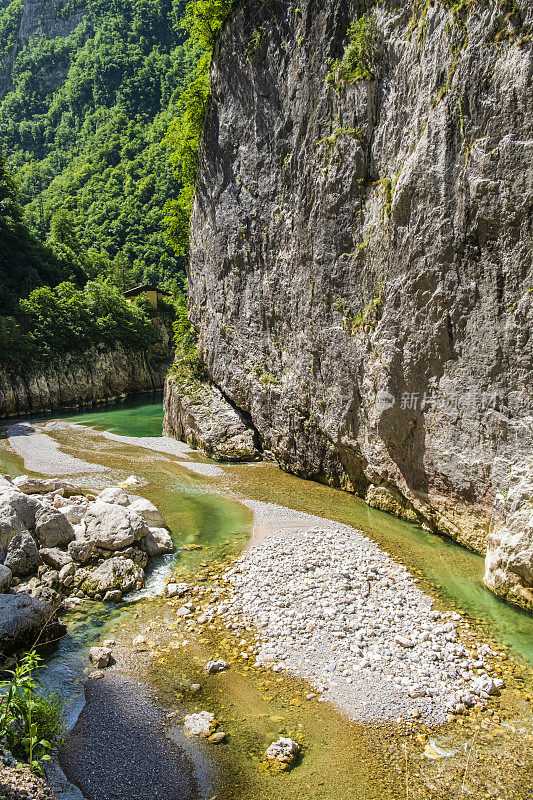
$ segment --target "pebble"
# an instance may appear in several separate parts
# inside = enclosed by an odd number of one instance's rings
[[[212,660],[206,663],[205,667],[204,667],[206,671],[210,674],[214,674],[222,671],[228,668],[228,663],[221,659],[216,660]]]
[[[112,659],[112,655],[111,650],[107,647],[92,647],[89,651],[89,658],[93,666],[100,670],[110,666]]]
[[[284,737],[280,737],[276,742],[272,742],[270,746],[267,749],[265,755],[268,760],[272,762],[277,762],[283,766],[290,766],[295,760],[300,750],[300,745],[292,739]]]
[[[203,711],[198,713],[185,716],[184,719],[184,730],[187,735],[192,736],[200,736],[206,738],[210,736],[216,727],[216,723],[214,715],[211,712]]]
[[[226,732],[222,731],[217,731],[208,737],[209,741],[215,744],[217,744],[221,743],[225,740],[227,736]]]

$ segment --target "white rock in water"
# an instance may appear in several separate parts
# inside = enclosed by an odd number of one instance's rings
[[[131,559],[118,556],[105,561],[89,574],[83,583],[82,588],[87,595],[92,596],[98,594],[102,595],[109,591],[119,590],[124,593],[141,588],[144,581],[144,571],[134,563]]]
[[[140,549],[150,557],[154,557],[159,555],[172,553],[175,549],[169,532],[164,528],[159,527],[155,528],[150,527],[148,532],[140,541]]]
[[[141,485],[142,482],[141,479],[134,475],[131,475],[123,481],[122,481],[117,484],[118,487],[126,489],[133,486]]]
[[[198,713],[185,716],[184,719],[184,732],[189,736],[196,736],[209,737],[216,727],[216,723],[214,715],[210,712],[203,711]]]
[[[129,508],[105,502],[98,499],[91,506],[84,519],[86,534],[86,538],[97,546],[107,550],[119,550],[131,545],[149,532],[145,520]]]
[[[168,597],[180,597],[188,593],[192,589],[191,585],[184,583],[178,583],[172,582],[167,584],[165,591]]]
[[[271,744],[266,751],[266,758],[272,761],[277,761],[286,764],[291,764],[297,756],[300,750],[300,744],[289,738],[281,737],[276,741]]]
[[[131,495],[128,499],[131,508],[137,512],[146,522],[151,527],[157,528],[164,527],[166,524],[164,517],[154,504],[150,501],[142,497]]]
[[[111,650],[106,647],[92,647],[89,651],[89,658],[93,666],[97,669],[102,669],[107,667],[111,664],[112,655]]]
[[[205,670],[210,674],[218,673],[228,668],[228,663],[221,659],[217,660],[212,660],[208,662],[205,666]]]

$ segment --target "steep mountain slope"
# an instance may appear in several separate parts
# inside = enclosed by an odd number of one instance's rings
[[[217,42],[211,72],[212,98],[206,120],[191,227],[190,314],[211,380],[254,427],[264,450],[270,451],[284,469],[358,493],[371,504],[445,533],[478,552],[488,549],[486,582],[492,589],[525,607],[533,609],[533,531],[531,511],[532,240],[531,229],[533,125],[531,29],[533,10],[528,0],[459,0],[352,2],[345,0],[291,2],[244,0],[237,3]],[[183,384],[169,382],[166,407],[179,410]]]
[[[183,46],[184,35],[174,28],[184,12],[185,0],[15,0],[0,0],[0,140],[5,157],[21,189],[21,201],[30,224],[44,237],[48,233],[53,215],[65,210],[81,245],[92,252],[92,274],[112,275],[121,285],[124,274],[129,285],[144,280],[174,280],[183,273],[184,263],[165,242],[163,221],[165,200],[178,194],[179,188],[161,141],[174,115],[176,101],[191,78],[201,49]]]

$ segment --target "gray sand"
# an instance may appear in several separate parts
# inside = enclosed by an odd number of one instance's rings
[[[108,471],[105,467],[87,462],[62,452],[59,444],[39,427],[29,422],[20,422],[8,426],[8,442],[12,449],[23,458],[25,469],[50,476],[70,475],[91,472],[90,473]]]
[[[186,463],[178,461],[176,462],[179,466],[206,477],[219,477],[225,474],[224,470],[215,464],[211,464],[191,461]]]
[[[149,692],[144,686],[125,676],[109,674],[99,680],[90,680],[86,686],[86,704],[59,754],[60,764],[68,779],[80,788],[86,800],[176,800],[195,800],[199,798],[199,783],[194,765],[185,751],[167,737],[164,715],[153,703]]]

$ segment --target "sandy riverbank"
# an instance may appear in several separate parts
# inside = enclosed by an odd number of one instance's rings
[[[46,426],[31,422],[19,422],[7,426],[7,439],[10,446],[23,460],[25,469],[29,471],[55,477],[107,471],[105,467],[78,459],[61,451],[60,446],[53,438],[46,433]]]
[[[24,468],[31,472],[43,473],[49,476],[57,476],[87,474],[107,471],[106,467],[82,460],[63,452],[60,445],[48,433],[55,430],[80,429],[92,435],[99,436],[120,444],[143,449],[179,458],[178,465],[204,477],[220,477],[224,475],[224,470],[216,464],[195,461],[191,458],[196,452],[185,443],[168,437],[142,437],[126,436],[107,431],[98,431],[88,426],[61,420],[43,423],[33,422],[19,422],[7,426],[7,439],[11,447],[24,461]]]

